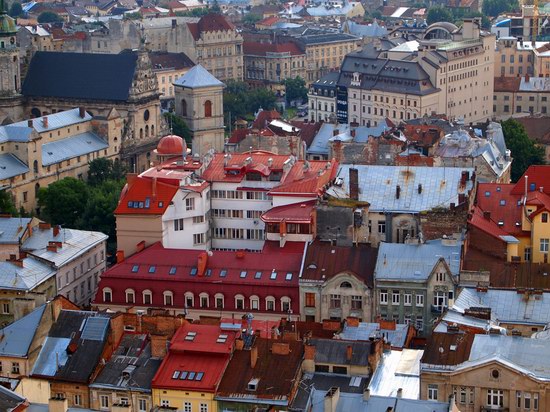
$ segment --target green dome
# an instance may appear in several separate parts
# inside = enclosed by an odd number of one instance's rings
[[[17,33],[17,28],[15,20],[4,12],[0,12],[0,36],[3,35],[12,35]]]

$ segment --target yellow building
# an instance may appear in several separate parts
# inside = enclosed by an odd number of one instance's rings
[[[168,353],[152,381],[152,397],[154,406],[176,408],[183,411],[218,412],[217,401],[214,400],[214,396],[229,362],[237,341],[235,330],[224,331],[218,326],[211,325],[185,324],[177,331],[171,341]],[[242,340],[238,340],[242,345]]]
[[[183,53],[155,52],[149,52],[149,56],[153,69],[153,73],[157,76],[158,90],[161,100],[169,99],[173,99],[175,95],[173,84],[174,81],[183,75],[194,66],[193,61]]]

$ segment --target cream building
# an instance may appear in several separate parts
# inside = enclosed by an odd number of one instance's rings
[[[520,40],[514,37],[501,37],[497,40],[495,54],[495,76],[514,77],[528,75],[534,75],[535,63],[535,51],[544,46],[547,42],[536,42],[534,46],[532,42]]]
[[[194,66],[193,62],[183,53],[155,52],[149,52],[149,57],[151,60],[153,71],[156,74],[159,94],[160,94],[161,100],[174,99],[175,93],[173,83],[177,79],[186,73],[188,70]]]
[[[534,77],[550,77],[550,42],[548,42],[534,50]]]
[[[518,78],[507,78],[497,77],[494,79],[495,87],[493,102],[493,111],[496,119],[506,119],[510,117],[523,116],[531,114],[538,114],[547,115],[550,111],[550,79],[546,77],[532,77],[527,76]]]

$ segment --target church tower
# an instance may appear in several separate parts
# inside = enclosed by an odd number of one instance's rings
[[[192,154],[197,153],[202,156],[212,148],[217,152],[223,152],[224,146],[223,89],[225,85],[207,71],[204,67],[198,64],[174,82],[175,90],[175,104],[176,114],[184,119],[192,134]]]
[[[17,29],[15,20],[8,15],[5,9],[4,0],[0,0],[0,124],[7,124],[19,120],[23,115],[22,97],[20,93],[21,88],[19,52],[16,41]]]

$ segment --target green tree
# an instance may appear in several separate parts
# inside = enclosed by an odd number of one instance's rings
[[[115,181],[124,179],[126,172],[124,165],[120,161],[115,161],[105,158],[98,158],[93,160],[89,163],[88,180],[88,184],[92,186],[97,186],[108,180],[115,180]]]
[[[452,13],[446,8],[440,6],[436,6],[429,9],[427,17],[427,24],[431,25],[432,24],[438,22],[450,22],[454,21]]]
[[[37,19],[38,23],[50,23],[63,22],[63,20],[57,13],[50,11],[44,11],[39,15]]]
[[[495,17],[504,12],[514,11],[519,9],[518,0],[484,0],[482,6],[482,11],[484,15],[488,16]]]
[[[208,8],[204,7],[206,8],[197,8],[187,11],[178,11],[174,14],[177,16],[188,17],[201,17],[205,15],[209,12]]]
[[[143,18],[142,14],[139,12],[135,12],[133,13],[126,13],[124,14],[124,18],[131,20],[142,20]]]
[[[172,131],[172,133],[185,139],[186,143],[190,147],[192,139],[191,132],[185,121],[174,113],[170,113],[166,112],[164,115],[167,122]]]
[[[289,103],[294,100],[300,99],[303,101],[307,101],[307,90],[305,80],[298,76],[295,78],[287,78],[285,81],[286,99]]]
[[[272,109],[275,107],[276,97],[273,92],[265,88],[251,89],[245,82],[232,80],[228,81],[224,90],[224,114],[228,120],[231,113],[231,119],[244,118],[256,112],[260,107],[264,109]]]
[[[242,19],[242,23],[245,24],[249,25],[253,25],[262,19],[260,15],[248,13]]]
[[[545,163],[545,156],[544,149],[535,145],[534,141],[530,139],[521,123],[513,119],[501,122],[507,147],[510,151],[513,159],[511,173],[512,182],[516,182],[530,165],[539,165]]]
[[[210,11],[214,13],[221,13],[221,9],[219,5],[218,0],[214,0],[211,7],[210,6]]]
[[[17,216],[18,215],[17,210],[14,203],[13,198],[11,194],[5,190],[0,190],[0,213],[3,214],[9,214],[13,216]]]
[[[8,14],[12,17],[15,18],[20,17],[22,14],[23,16],[23,10],[21,5],[22,4],[16,1],[11,4]]]
[[[51,184],[47,187],[40,189],[38,195],[38,204],[41,208],[41,217],[53,224],[59,224],[68,227],[78,227],[77,223],[85,210],[89,194],[88,187],[84,181],[68,177]]]

